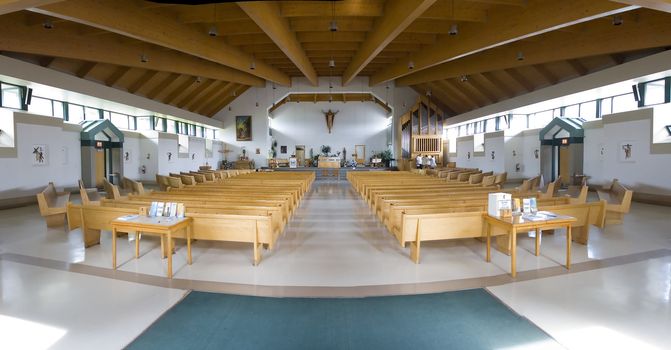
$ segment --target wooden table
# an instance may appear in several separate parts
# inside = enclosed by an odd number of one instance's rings
[[[179,218],[175,217],[149,217],[141,215],[131,215],[118,218],[111,222],[112,228],[112,261],[113,267],[116,271],[117,265],[116,260],[117,252],[117,247],[116,242],[117,232],[137,232],[136,238],[135,257],[138,258],[139,254],[139,233],[160,235],[163,241],[163,235],[167,237],[168,251],[167,258],[168,262],[167,277],[172,279],[172,256],[170,247],[173,233],[186,229],[187,245],[187,262],[190,266],[192,262],[191,249],[191,244],[192,218],[188,217]]]
[[[486,239],[486,261],[491,262],[491,241],[492,227],[496,226],[504,229],[510,236],[511,245],[510,249],[511,263],[511,276],[516,278],[516,237],[518,232],[522,232],[535,230],[536,234],[535,241],[535,255],[538,256],[540,249],[540,231],[561,228],[566,228],[566,268],[570,270],[571,240],[571,224],[578,220],[574,217],[558,215],[548,212],[539,212],[537,216],[513,216],[504,218],[500,217],[491,216],[487,214],[483,214],[487,238]]]

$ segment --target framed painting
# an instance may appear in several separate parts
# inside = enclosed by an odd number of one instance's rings
[[[252,116],[236,116],[236,141],[252,141]]]

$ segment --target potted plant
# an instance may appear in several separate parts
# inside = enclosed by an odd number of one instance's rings
[[[327,145],[322,145],[321,148],[321,153],[326,157],[328,157],[331,151],[331,147]]]
[[[390,165],[391,160],[393,159],[393,155],[391,151],[391,150],[388,149],[380,153],[379,157],[380,157],[385,167],[389,167]]]

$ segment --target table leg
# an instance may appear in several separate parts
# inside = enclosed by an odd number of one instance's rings
[[[566,268],[570,270],[571,258],[571,250],[572,236],[571,227],[572,226],[568,225],[566,230],[567,234],[567,238],[566,259]]]
[[[115,269],[115,271],[117,266],[116,261],[116,240],[117,232],[115,228],[113,226],[112,231],[112,261],[113,269]]]
[[[172,257],[171,250],[167,255],[168,263],[167,274],[168,278],[172,279]],[[169,232],[168,230],[167,238],[169,249],[171,244],[170,243],[172,239],[170,230]]]
[[[491,225],[488,223],[486,223],[487,236],[486,239],[486,262],[490,262],[491,260]]]
[[[538,228],[536,228],[535,235],[535,255],[538,256],[539,256],[540,244],[540,238],[541,230]]]
[[[517,276],[517,240],[517,231],[518,230],[513,227],[510,234],[511,234],[510,239],[510,274],[514,279],[516,275]]]
[[[135,257],[136,259],[139,258],[139,250],[140,232],[138,231],[136,231],[135,244]]]
[[[192,263],[191,241],[191,236],[192,232],[191,225],[188,225],[187,228],[187,250],[188,264],[191,265]]]

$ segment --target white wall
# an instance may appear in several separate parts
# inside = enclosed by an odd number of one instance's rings
[[[322,145],[331,145],[331,153],[338,153],[345,147],[349,160],[354,152],[354,146],[361,144],[366,145],[366,159],[370,157],[373,152],[379,152],[387,149],[387,126],[389,122],[386,111],[371,103],[352,102],[346,103],[340,102],[336,103],[312,103],[288,104],[275,111],[272,121],[273,138],[278,142],[278,158],[287,158],[295,151],[295,145],[305,145],[306,157],[309,156],[309,151],[312,147],[315,155],[319,154]],[[338,112],[335,117],[332,131],[329,135],[323,111],[330,109]],[[282,145],[287,146],[287,154],[280,154],[279,150]]]
[[[291,87],[278,86],[273,90],[270,84],[263,88],[251,88],[218,113],[214,118],[222,121],[224,130],[220,134],[219,139],[223,140],[232,152],[228,154],[228,161],[235,160],[241,153],[241,148],[245,147],[249,158],[255,160],[257,167],[266,166],[272,139],[268,135],[268,110],[274,101],[278,101],[289,93],[312,92],[329,92],[329,77],[320,77],[318,86],[312,86],[303,78],[293,78]],[[289,152],[293,152],[295,144],[306,144],[306,156],[309,155],[309,144],[313,142],[317,147],[313,146],[315,154],[319,153],[319,147],[327,142],[315,141],[301,141],[307,138],[314,138],[313,133],[322,133],[326,128],[321,109],[343,109],[335,118],[332,142],[332,152],[341,151],[343,146],[347,147],[348,155],[360,138],[357,136],[350,139],[341,132],[345,126],[343,122],[352,113],[362,115],[373,108],[371,102],[353,102],[344,104],[328,103],[315,104],[290,102],[276,110],[272,117],[278,119],[280,124],[286,126],[291,123],[291,115],[286,110],[299,111],[300,118],[312,114],[315,119],[314,128],[309,129],[308,135],[300,135],[286,131],[282,133]],[[407,87],[394,87],[392,83],[385,85],[369,87],[367,77],[357,77],[347,86],[341,86],[339,78],[332,78],[333,92],[371,92],[384,101],[388,102],[393,111],[393,123],[414,104],[418,95],[415,91]],[[236,142],[235,127],[235,118],[239,115],[252,115],[252,141]],[[367,156],[373,150],[366,147]],[[260,148],[260,155],[255,154],[256,148]],[[303,127],[296,120],[295,127]],[[285,156],[280,153],[278,148],[278,157]],[[377,146],[376,151],[383,150]],[[374,134],[371,130],[368,135]],[[372,145],[378,144],[375,140]],[[278,146],[282,145],[278,140]]]
[[[0,199],[14,198],[33,195],[45,188],[48,182],[53,182],[59,190],[65,187],[76,187],[78,180],[81,176],[81,159],[79,130],[74,126],[64,129],[62,121],[55,123],[58,119],[21,113],[14,113],[14,119],[16,123],[16,157],[0,157]],[[46,145],[46,165],[33,165],[34,154],[32,154],[34,145]],[[44,121],[44,125],[35,124]]]
[[[122,156],[124,157],[123,164],[123,170],[124,176],[134,180],[142,180],[142,174],[140,173],[141,157],[142,155],[140,147],[141,134],[130,132],[124,132],[124,140]],[[128,160],[126,160],[124,153],[129,152]]]
[[[602,123],[593,123],[591,127],[585,130],[584,159],[584,173],[590,177],[589,183],[593,185],[607,183],[614,178],[618,178],[622,184],[640,192],[661,195],[671,195],[671,185],[668,175],[671,171],[671,154],[654,154],[650,153],[651,145],[651,124],[654,110],[649,108],[605,116]],[[634,145],[633,152],[634,161],[624,161],[621,157],[623,143],[629,143]],[[601,156],[601,148],[605,150]]]
[[[475,154],[474,149],[474,142],[473,137],[465,137],[457,139],[456,148],[457,157],[450,157],[450,161],[456,161],[456,167],[474,168],[478,168],[485,172],[493,171],[495,173],[505,172],[507,155],[506,154],[506,140],[502,132],[494,133],[485,134],[484,141],[484,155],[479,155],[482,153]],[[494,159],[492,159],[492,150],[494,153]],[[467,154],[470,152],[470,160]]]

